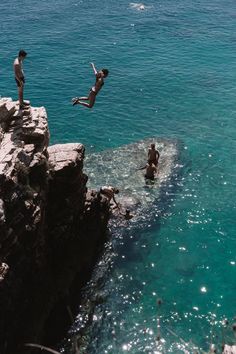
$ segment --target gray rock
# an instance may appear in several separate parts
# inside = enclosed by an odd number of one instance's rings
[[[236,345],[231,346],[226,344],[225,343],[223,350],[223,352],[221,353],[226,354],[236,354]]]
[[[85,150],[83,145],[82,144],[74,143],[70,143],[66,144],[61,144],[53,145],[48,148],[49,158],[49,163],[53,166],[55,171],[60,171],[68,168],[72,166],[75,166],[82,162],[83,160]]]
[[[6,99],[2,98],[4,99],[0,99],[0,124],[9,120],[10,119],[12,119],[14,114],[16,110],[16,106],[14,102],[11,101],[11,99]]]

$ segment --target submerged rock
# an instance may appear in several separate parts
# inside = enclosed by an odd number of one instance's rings
[[[91,154],[85,159],[85,170],[90,177],[88,184],[91,188],[99,189],[103,185],[111,185],[116,187],[121,191],[116,198],[123,207],[123,209],[128,208],[135,212],[136,220],[145,219],[146,223],[153,215],[153,212],[158,213],[162,210],[165,203],[169,204],[173,198],[175,190],[177,187],[177,182],[182,166],[179,161],[180,147],[180,142],[156,138],[150,138],[131,144],[125,145],[119,148]],[[139,170],[147,164],[147,154],[149,146],[154,142],[160,154],[158,169],[158,173],[154,181],[145,181],[144,175],[146,170]],[[160,203],[160,208],[152,208],[155,203]]]

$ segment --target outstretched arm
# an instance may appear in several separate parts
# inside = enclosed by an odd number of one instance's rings
[[[93,70],[95,75],[97,75],[97,71],[95,67],[94,63],[91,63],[91,66]]]
[[[116,206],[116,208],[120,209],[119,208],[119,205],[116,200],[114,195],[112,198],[112,199],[114,202]]]
[[[139,170],[143,170],[148,166],[146,165],[144,166],[136,169]]]

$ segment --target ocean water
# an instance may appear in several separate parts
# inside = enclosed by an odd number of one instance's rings
[[[215,1],[191,0],[147,0],[143,10],[139,10],[137,3],[121,0],[117,1],[99,0],[14,0],[10,1],[0,0],[0,95],[17,98],[12,66],[13,61],[19,49],[24,48],[28,53],[24,66],[26,78],[25,96],[35,106],[45,106],[47,110],[51,136],[51,144],[62,142],[80,142],[84,144],[88,155],[154,136],[182,141],[183,148],[182,161],[184,168],[181,188],[177,189],[167,213],[154,217],[151,223],[142,228],[138,225],[125,231],[105,287],[112,289],[104,305],[106,315],[95,329],[90,345],[89,353],[132,353],[183,352],[191,339],[191,345],[206,349],[212,339],[221,341],[220,321],[224,318],[233,319],[236,314],[236,224],[235,192],[236,178],[236,99],[236,3],[232,0]],[[95,80],[89,62],[94,62],[98,68],[107,67],[110,73],[92,111],[80,106],[72,107],[70,100],[73,96],[86,95]],[[154,341],[159,318],[163,341],[160,348]],[[163,300],[160,310],[156,303],[158,298]]]

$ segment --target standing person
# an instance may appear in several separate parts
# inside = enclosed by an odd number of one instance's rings
[[[72,99],[73,106],[77,104],[80,104],[88,108],[92,108],[95,102],[96,98],[96,96],[101,89],[104,84],[104,78],[106,78],[107,77],[109,73],[108,69],[102,69],[99,71],[97,71],[94,65],[94,63],[91,63],[94,73],[96,77],[95,85],[91,88],[88,96],[86,97],[76,97]],[[88,101],[88,103],[86,102],[80,102],[83,101]]]
[[[18,54],[18,57],[14,60],[14,64],[13,66],[14,68],[15,80],[17,84],[18,89],[18,93],[20,109],[24,108],[27,104],[28,105],[23,99],[24,89],[25,80],[23,68],[23,60],[26,58],[27,54],[24,50],[20,50]]]
[[[158,162],[160,155],[158,151],[157,149],[156,151],[155,145],[153,142],[150,146],[150,148],[148,150],[148,162],[150,162],[156,166],[158,165]]]
[[[138,169],[139,170],[141,170],[146,169],[145,178],[149,180],[153,180],[155,179],[155,175],[157,171],[157,169],[155,165],[150,161],[148,161],[148,162],[145,166]]]

